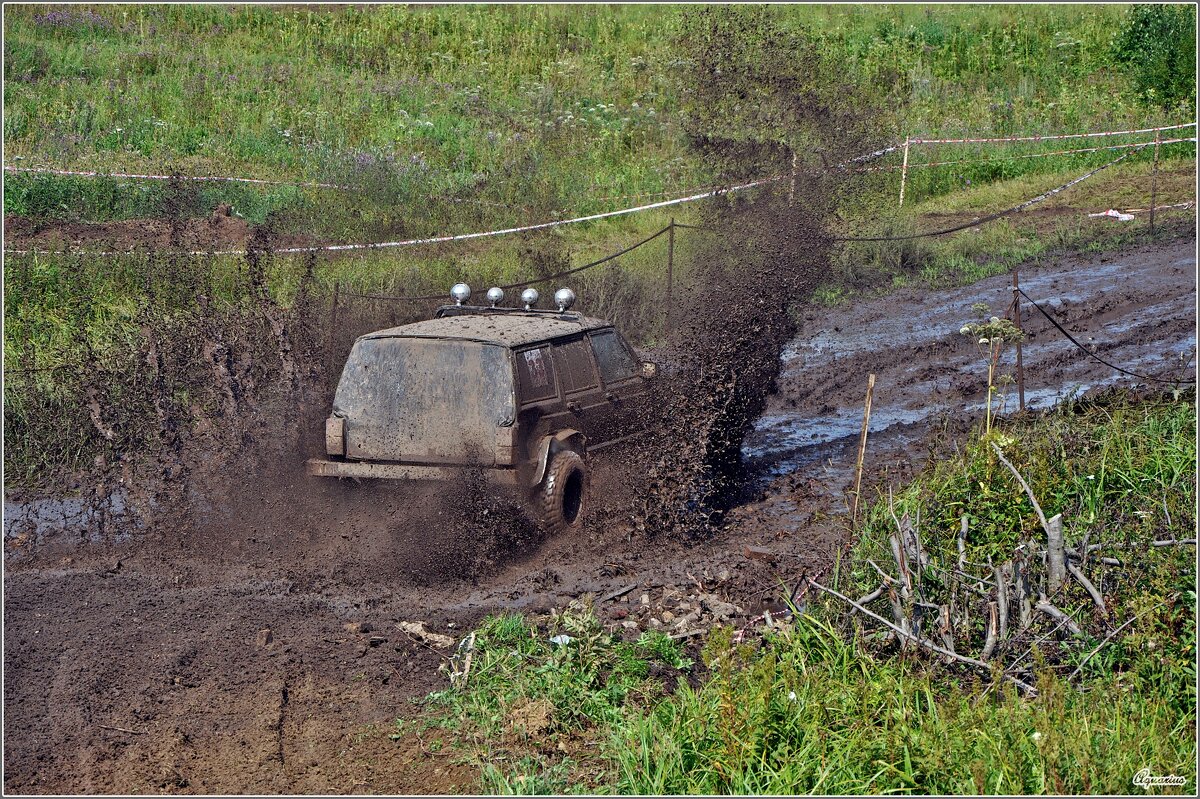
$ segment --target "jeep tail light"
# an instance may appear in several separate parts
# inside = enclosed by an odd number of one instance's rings
[[[329,417],[326,421],[325,430],[326,450],[328,455],[344,456],[345,452],[345,419],[340,417]]]

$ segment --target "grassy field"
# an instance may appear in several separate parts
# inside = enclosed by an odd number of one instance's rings
[[[5,10],[5,141],[9,164],[44,164],[64,168],[209,174],[349,183],[372,194],[372,221],[385,228],[421,205],[425,223],[436,226],[458,222],[463,210],[438,198],[486,200],[487,219],[498,226],[554,210],[583,213],[613,206],[607,197],[687,189],[719,178],[691,151],[679,112],[698,44],[683,38],[685,7],[389,7],[333,9],[147,5],[82,7],[16,6]],[[1127,6],[994,6],[971,8],[792,6],[770,10],[774,26],[790,34],[803,33],[873,97],[881,112],[876,128],[883,144],[914,136],[997,136],[1143,127],[1193,119],[1192,99],[1148,102],[1112,42],[1131,23]],[[23,176],[5,197],[5,212],[111,218],[154,215],[161,204],[161,188],[154,184]],[[1002,148],[938,148],[940,159],[982,158],[989,163],[913,173],[912,199],[997,179],[1061,169],[1089,156],[1001,161],[997,156],[1062,148],[1061,144]],[[231,199],[256,221],[271,211],[323,200],[293,188],[253,189],[224,185],[205,188],[205,203]],[[330,235],[370,232],[371,225],[325,214],[320,223]],[[784,170],[787,163],[762,163],[763,174]]]
[[[698,663],[689,662],[677,644],[651,632],[630,643],[598,624],[585,604],[551,619],[494,618],[478,629],[472,681],[429,696],[424,736],[442,735],[480,768],[482,789],[502,793],[1049,793],[1137,793],[1130,779],[1144,766],[1159,774],[1195,773],[1195,561],[1192,547],[1150,548],[1150,539],[1188,535],[1195,527],[1195,396],[1139,398],[1116,395],[975,435],[958,456],[934,465],[896,497],[896,513],[920,514],[924,544],[935,559],[953,557],[960,513],[972,519],[966,561],[979,564],[1010,550],[1018,538],[1041,529],[1027,500],[989,448],[999,440],[1050,512],[1063,512],[1073,542],[1085,536],[1093,543],[1125,545],[1126,568],[1108,568],[1104,577],[1112,624],[1137,620],[1088,661],[1103,635],[1033,641],[1030,658],[1039,696],[1022,698],[1009,684],[879,642],[880,633],[847,617],[845,605],[816,598],[801,617],[754,644],[734,645],[729,628],[712,631]],[[829,582],[837,590],[859,597],[879,582],[865,558],[890,563],[885,536],[895,527],[885,501],[871,507],[849,558]],[[1093,611],[1084,590],[1075,584],[1055,601],[1083,623]],[[547,640],[563,631],[577,640],[564,647]]]

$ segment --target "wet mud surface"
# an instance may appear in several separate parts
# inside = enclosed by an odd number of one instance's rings
[[[23,547],[5,540],[5,790],[12,792],[244,792],[415,793],[475,790],[474,775],[431,745],[431,734],[390,740],[391,720],[417,712],[410,701],[449,684],[437,667],[449,654],[436,635],[457,639],[489,612],[544,611],[591,593],[601,618],[629,636],[651,627],[682,636],[718,623],[750,628],[808,576],[823,574],[847,539],[846,510],[868,372],[877,374],[865,481],[873,491],[904,482],[926,463],[931,435],[960,434],[982,415],[987,373],[974,345],[957,332],[979,301],[1001,316],[1012,296],[1005,277],[946,292],[908,290],[841,308],[803,310],[799,334],[784,352],[777,387],[742,445],[748,470],[741,500],[726,512],[714,535],[698,538],[646,534],[629,497],[642,476],[625,467],[621,452],[601,453],[591,523],[579,533],[545,540],[503,501],[463,487],[314,483],[288,467],[260,479],[242,475],[244,491],[192,529],[148,529],[128,538],[89,543],[49,536]],[[1124,368],[1160,376],[1194,376],[1196,281],[1195,241],[1187,241],[1099,257],[1062,259],[1022,271],[1022,286],[1078,338]],[[1070,391],[1137,382],[1085,357],[1027,307],[1026,394],[1032,407],[1045,407]]]

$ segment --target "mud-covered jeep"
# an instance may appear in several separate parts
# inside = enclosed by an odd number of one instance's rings
[[[343,371],[325,429],[326,458],[307,461],[308,474],[333,477],[455,480],[474,468],[498,484],[517,487],[547,531],[562,531],[580,525],[589,486],[590,454],[643,432],[648,379],[654,377],[656,365],[641,361],[613,324],[568,310],[576,298],[568,288],[555,294],[556,310],[536,309],[537,291],[528,288],[522,295],[523,308],[496,307],[504,295],[498,288],[487,292],[491,307],[465,306],[471,289],[460,283],[451,292],[458,304],[439,307],[433,319],[366,334],[356,339]]]

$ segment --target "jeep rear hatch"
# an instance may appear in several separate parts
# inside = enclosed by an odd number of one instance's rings
[[[515,417],[512,367],[508,348],[466,340],[393,337],[364,338],[355,342],[336,391],[332,412],[345,420],[345,454],[350,459],[457,465],[494,465],[498,428],[511,426]]]

